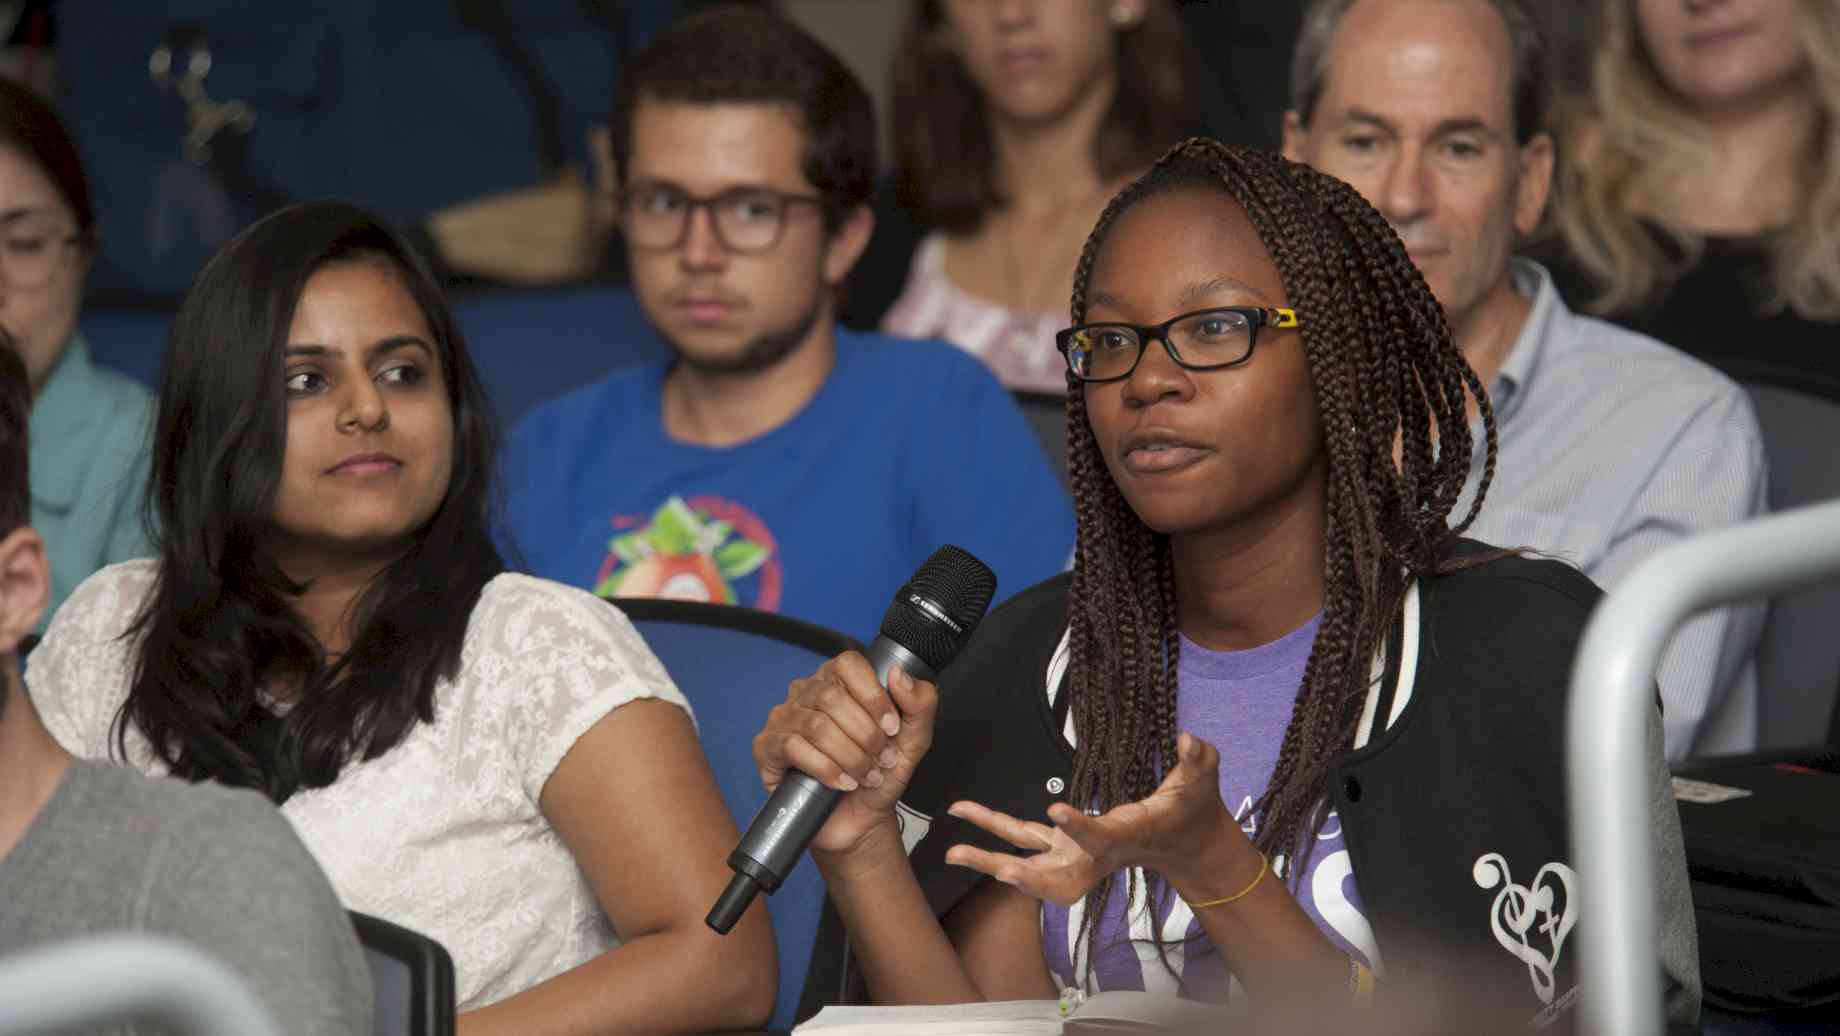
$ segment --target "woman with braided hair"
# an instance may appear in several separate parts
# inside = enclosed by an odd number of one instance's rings
[[[1496,437],[1488,398],[1452,342],[1441,309],[1383,218],[1342,182],[1260,152],[1192,139],[1113,199],[1089,237],[1076,272],[1071,327],[1057,337],[1069,371],[1068,442],[1079,535],[1072,573],[1024,592],[991,615],[934,687],[896,672],[885,695],[862,657],[845,654],[794,685],[754,745],[767,784],[792,766],[848,792],[812,845],[873,997],[887,1003],[1029,998],[1126,987],[1224,1000],[1235,982],[1256,1000],[1331,1002],[1385,983],[1457,985],[1524,1018],[1560,1015],[1575,999],[1568,935],[1580,909],[1563,806],[1563,708],[1571,658],[1598,591],[1576,569],[1459,539],[1475,512],[1451,514],[1476,455],[1492,479]],[[1661,758],[1658,711],[1650,735],[1663,930],[1657,944],[1675,1018],[1697,1014],[1697,965],[1678,823]]]

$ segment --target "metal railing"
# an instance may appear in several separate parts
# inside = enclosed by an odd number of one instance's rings
[[[1657,665],[1674,631],[1697,613],[1719,606],[1794,591],[1840,577],[1840,500],[1765,517],[1680,542],[1648,558],[1602,601],[1587,626],[1573,672],[1567,716],[1567,763],[1573,849],[1581,878],[1580,979],[1584,1031],[1603,1036],[1645,1036],[1662,1032],[1660,974],[1657,966],[1656,865],[1650,848],[1649,783],[1644,745]]]
[[[187,1036],[280,1036],[280,1030],[240,977],[224,965],[179,940],[136,934],[86,937],[0,959],[0,1036],[11,1036],[91,1029],[132,1020],[151,1023]]]

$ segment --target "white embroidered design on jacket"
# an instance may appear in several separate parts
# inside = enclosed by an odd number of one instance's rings
[[[1551,862],[1540,868],[1526,887],[1513,883],[1507,861],[1500,853],[1488,853],[1478,858],[1472,872],[1477,885],[1486,890],[1501,886],[1490,907],[1490,924],[1497,942],[1527,966],[1535,992],[1543,1004],[1552,1004],[1555,992],[1555,974],[1566,939],[1576,920],[1574,889],[1576,873],[1564,863]]]
[[[896,820],[905,853],[910,856],[916,845],[929,833],[932,821],[931,817],[914,809],[903,802],[898,801],[895,805]]]

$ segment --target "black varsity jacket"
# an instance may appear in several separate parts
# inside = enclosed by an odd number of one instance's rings
[[[1341,819],[1362,901],[1379,947],[1381,980],[1423,982],[1430,992],[1455,985],[1485,1003],[1523,1009],[1532,1027],[1567,1026],[1580,989],[1574,969],[1579,883],[1568,838],[1564,773],[1564,716],[1571,664],[1598,589],[1577,570],[1555,561],[1508,557],[1421,581],[1410,590],[1375,676],[1353,748],[1335,761],[1327,791]],[[1067,663],[1066,601],[1071,576],[1063,575],[1021,593],[988,616],[958,659],[941,676],[935,742],[898,807],[911,862],[936,912],[944,916],[984,878],[942,861],[950,845],[968,843],[1002,851],[1015,849],[944,812],[951,803],[966,798],[1026,819],[1039,819],[1064,792],[1072,761],[1061,689]],[[1653,821],[1663,857],[1661,958],[1672,1019],[1686,1022],[1697,1016],[1699,993],[1696,951],[1678,823],[1657,743]],[[1457,557],[1488,549],[1465,540],[1454,548]]]

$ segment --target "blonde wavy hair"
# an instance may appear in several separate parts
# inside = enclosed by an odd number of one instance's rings
[[[1641,39],[1631,0],[1604,0],[1591,94],[1573,100],[1565,117],[1556,220],[1558,231],[1582,267],[1605,288],[1586,308],[1605,315],[1626,312],[1646,304],[1702,257],[1705,237],[1645,214],[1673,242],[1673,255],[1644,228],[1635,211],[1635,200],[1660,196],[1660,188],[1715,146],[1706,130],[1661,79]],[[1840,321],[1840,5],[1830,0],[1800,0],[1814,93],[1823,114],[1811,155],[1812,177],[1787,228],[1771,238],[1773,295],[1765,301],[1766,313],[1790,309],[1808,321]]]

